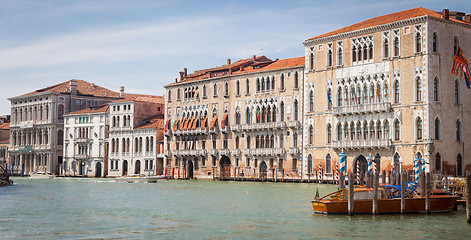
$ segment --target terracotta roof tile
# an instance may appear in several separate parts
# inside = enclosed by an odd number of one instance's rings
[[[112,101],[112,103],[125,102],[133,101],[148,102],[164,104],[165,102],[165,100],[163,96],[147,95],[139,94],[125,93],[123,99]]]
[[[444,19],[443,15],[434,11],[420,7],[389,14],[376,17],[357,23],[352,25],[329,32],[306,40],[307,41],[321,38],[354,31],[368,28],[386,24],[414,18],[422,16],[429,16],[437,18]],[[457,22],[466,24],[471,25],[469,22],[462,21],[455,19],[450,16],[449,20],[453,22]]]
[[[139,126],[134,128],[135,129],[161,129],[163,132],[164,126],[164,118],[163,114],[159,114],[145,120],[143,121],[146,122]]]
[[[9,129],[10,123],[4,123],[0,125],[0,130],[9,130],[10,128]]]
[[[108,113],[109,111],[109,106],[107,103],[106,105],[102,105],[89,107],[84,109],[68,113],[66,116],[69,115],[79,114],[96,113]]]
[[[10,140],[11,139],[8,139],[0,141],[0,144],[9,144]]]

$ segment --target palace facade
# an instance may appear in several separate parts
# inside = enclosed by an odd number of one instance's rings
[[[306,66],[304,123],[304,159],[307,163],[305,173],[309,174],[317,171],[320,165],[326,178],[332,177],[333,170],[341,152],[346,154],[348,171],[356,172],[357,161],[361,172],[366,172],[368,159],[376,164],[378,170],[402,169],[407,170],[412,169],[414,159],[418,159],[426,171],[439,172],[460,176],[471,170],[471,162],[470,158],[471,140],[470,114],[471,95],[466,86],[464,77],[451,74],[454,55],[460,45],[467,58],[471,60],[471,16],[460,12],[451,12],[446,9],[439,13],[421,7],[374,18],[312,38],[304,41]]]
[[[166,85],[165,114],[165,153],[167,173],[176,178],[223,179],[268,178],[301,179],[302,110],[304,71],[304,57],[271,60],[264,56],[254,57],[233,62],[229,58],[226,65],[200,70],[188,75],[186,69],[180,73],[180,78],[173,83]]]

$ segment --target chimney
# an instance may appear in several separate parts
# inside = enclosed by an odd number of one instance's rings
[[[175,78],[175,83],[179,82],[178,81],[178,78]]]
[[[230,65],[231,63],[231,59],[229,57],[227,60],[227,65]]]
[[[251,60],[255,61],[256,59],[256,55],[253,55],[253,59]]]
[[[182,71],[179,72],[180,76],[180,81],[182,81],[184,76],[184,72]]]
[[[243,65],[240,69],[240,71],[244,71],[244,67]]]
[[[187,68],[184,68],[184,77],[188,76],[187,75]]]
[[[455,19],[459,20],[463,20],[463,16],[465,16],[465,13],[461,12],[456,12]]]
[[[471,23],[471,14],[467,14],[469,15],[464,16],[464,21],[469,22],[467,23]]]
[[[279,58],[276,58],[275,61],[279,61]]]
[[[69,84],[70,88],[71,95],[77,95],[78,89],[77,91],[77,86],[78,84],[76,80],[70,80]]]
[[[120,86],[120,97],[123,98],[124,96],[124,86]]]
[[[449,11],[446,7],[444,10],[443,8],[443,15],[444,19],[449,20]]]

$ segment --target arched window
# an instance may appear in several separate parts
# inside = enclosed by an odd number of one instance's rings
[[[285,83],[284,74],[281,74],[280,81],[280,90],[284,90],[285,88]]]
[[[439,95],[440,85],[439,85],[440,83],[438,77],[436,77],[434,78],[433,89],[433,95],[434,101],[438,101],[440,100]]]
[[[312,89],[309,94],[309,109],[311,112],[314,111],[314,93]]]
[[[338,95],[337,93],[338,97],[337,98],[338,104],[337,104],[339,107],[342,106],[343,102],[342,104],[342,89],[340,86],[338,89]]]
[[[416,101],[418,102],[422,101],[422,80],[419,76],[418,78],[417,76],[415,85],[416,89]]]
[[[463,174],[463,165],[462,158],[461,154],[458,154],[457,159],[457,176],[462,176]]]
[[[390,139],[390,130],[389,121],[387,120],[385,120],[384,124],[383,128],[384,126],[384,139]]]
[[[399,56],[400,52],[400,46],[399,39],[400,38],[396,37],[394,39],[394,56],[397,57]]]
[[[257,91],[258,93],[261,89],[260,79],[258,77],[256,81],[257,89]]]
[[[330,122],[327,126],[327,143],[331,143],[332,139],[332,128]]]
[[[327,55],[327,67],[331,67],[333,63],[333,53],[332,49],[329,49]]]
[[[251,137],[249,136],[247,136],[247,141],[246,139],[247,147],[249,150],[251,147]]]
[[[223,95],[228,96],[229,96],[229,86],[228,82],[225,82],[225,94]]]
[[[314,130],[312,125],[310,125],[309,130],[309,144],[313,144]]]
[[[58,117],[59,119],[63,119],[64,110],[64,106],[60,104],[59,106],[58,104]]]
[[[356,46],[353,46],[352,51],[352,62],[356,62],[357,61],[356,57],[357,53]]]
[[[332,169],[332,159],[330,154],[328,154],[326,155],[325,164],[325,173],[326,173],[330,174]]]
[[[241,118],[240,110],[238,107],[236,110],[235,116],[236,114],[236,124],[239,125],[240,124]]]
[[[280,121],[284,121],[284,102],[281,102],[280,107]]]
[[[279,139],[280,141],[279,142],[279,146],[280,148],[284,148],[284,136],[285,135],[281,134]]]
[[[441,161],[441,156],[438,152],[435,156],[435,169],[436,171],[440,171],[441,169],[442,162]]]
[[[295,133],[293,135],[293,147],[297,147],[298,145],[298,135],[299,134]]]
[[[307,167],[308,173],[309,175],[312,174],[313,169],[312,156],[310,153],[308,156],[308,160]]]
[[[294,102],[294,121],[298,121],[298,103],[297,98]]]
[[[357,60],[360,61],[362,60],[362,46],[358,46],[358,50],[357,55],[358,53]]]
[[[435,118],[434,135],[436,136],[434,136],[436,140],[440,140],[441,138],[441,125],[440,120],[437,116],[437,118]]]
[[[267,85],[266,89],[268,92],[271,88],[271,84],[270,77],[267,77],[266,84]]]
[[[261,91],[265,91],[265,80],[263,77],[261,80]]]
[[[273,75],[272,80],[272,85],[271,83],[272,87],[272,90],[275,90],[275,78]]]
[[[309,56],[309,66],[312,71],[314,68],[314,53],[311,52]]]
[[[298,77],[299,79],[298,75],[298,72],[295,72],[294,75],[294,87],[295,89],[299,88],[299,81]]]
[[[434,52],[438,52],[438,37],[436,32],[433,33],[432,42],[432,51]]]
[[[415,41],[416,45],[415,50],[418,54],[419,53],[422,51],[422,37],[420,33],[416,33],[415,37]]]
[[[216,96],[217,96],[217,85],[215,82],[213,85],[213,95]]]
[[[460,98],[460,88],[458,79],[456,80],[455,80],[454,84],[454,88],[455,104],[457,104],[461,103]]]
[[[395,80],[394,83],[394,103],[400,103],[400,85],[399,80]]]
[[[373,45],[371,42],[369,45],[369,52],[368,50],[369,54],[369,59],[373,59],[374,54],[373,53]]]
[[[368,46],[365,44],[363,47],[363,60],[368,60]]]
[[[207,94],[207,92],[206,85],[203,85],[203,98],[206,98]]]
[[[340,123],[339,125],[338,123],[337,128],[337,139],[338,141],[342,141],[343,137],[343,129]]]
[[[59,130],[57,134],[58,138],[57,136],[58,145],[63,145],[64,134],[62,130]]]
[[[342,48],[338,48],[337,53],[337,62],[339,63],[336,63],[340,66],[344,65],[343,64],[343,50]]]
[[[328,103],[327,107],[329,110],[332,109],[332,90],[329,88],[327,91],[327,98],[328,102],[327,105]]]
[[[378,120],[376,125],[377,135],[377,139],[382,139],[382,125],[380,121]]]
[[[458,49],[459,44],[459,40],[458,40],[457,36],[454,37],[454,41],[453,54],[455,55]]]
[[[250,80],[248,79],[246,79],[246,94],[249,94],[250,92]]]
[[[383,43],[383,56],[384,58],[388,58],[389,56],[389,40],[387,39],[385,39]]]
[[[462,129],[460,120],[458,119],[456,122],[456,141],[462,141]]]
[[[241,81],[237,80],[236,85],[236,95],[239,96],[240,94],[240,82]]]
[[[400,155],[396,152],[394,155],[394,167],[396,172],[401,172],[401,168]]]
[[[418,140],[422,140],[423,136],[422,134],[423,132],[423,128],[422,119],[419,117],[417,117],[416,122],[416,139]]]

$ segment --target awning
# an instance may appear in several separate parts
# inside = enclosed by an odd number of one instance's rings
[[[196,99],[198,96],[198,89],[196,89],[194,96]]]
[[[221,128],[224,128],[225,127],[225,123],[227,119],[228,115],[227,112],[223,117],[222,121],[221,122]]]
[[[215,124],[217,121],[217,116],[218,115],[214,116],[210,123],[210,129],[213,129],[215,125]]]
[[[205,116],[205,117],[201,123],[201,129],[203,130],[205,126],[207,120],[207,116]]]
[[[191,129],[191,125],[194,120],[194,117],[193,117],[187,121],[185,125],[184,130],[190,130]]]
[[[198,118],[199,117],[195,118],[192,125],[191,130],[195,130],[196,128],[197,123],[198,119]]]
[[[164,127],[164,131],[167,132],[168,128],[168,125],[171,119],[169,118],[168,118]]]
[[[178,122],[181,120],[177,119],[176,120],[174,123],[173,130],[176,131],[177,130]]]
[[[179,129],[181,132],[183,130],[185,122],[186,122],[186,118],[183,118],[181,121]]]

